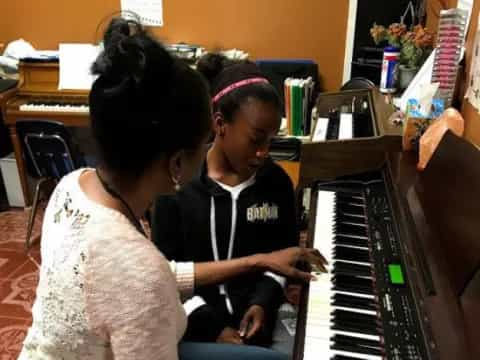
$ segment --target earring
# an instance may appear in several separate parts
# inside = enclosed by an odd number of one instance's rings
[[[179,180],[176,178],[172,176],[172,181],[174,184],[174,188],[177,193],[181,188],[181,185]]]

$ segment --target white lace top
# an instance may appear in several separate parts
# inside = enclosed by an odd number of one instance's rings
[[[41,247],[42,263],[36,301],[32,309],[33,321],[26,338],[19,359],[69,359],[177,359],[177,343],[185,331],[186,316],[179,299],[175,278],[167,261],[151,242],[139,233],[121,213],[102,206],[88,199],[79,186],[78,179],[82,169],[65,177],[56,188],[49,202],[43,223]]]

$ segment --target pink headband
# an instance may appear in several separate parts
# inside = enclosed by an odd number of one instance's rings
[[[250,84],[259,83],[270,83],[267,79],[259,77],[255,77],[257,78],[251,78],[239,81],[232,84],[228,86],[216,94],[213,98],[212,102],[214,103],[216,102],[225,95],[230,92],[236,89]]]

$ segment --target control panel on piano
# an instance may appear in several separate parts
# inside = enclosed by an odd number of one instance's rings
[[[427,359],[426,346],[409,280],[405,268],[398,237],[384,183],[381,177],[362,186],[342,183],[319,186],[312,197],[314,220],[314,230],[310,229],[313,247],[318,248],[329,262],[329,274],[318,274],[318,280],[310,283],[306,291],[307,301],[304,339],[298,339],[298,334],[302,333],[297,327],[297,342],[303,343],[303,359],[334,359],[338,360],[373,359],[417,359]]]
[[[68,112],[89,113],[89,106],[85,104],[79,103],[71,103],[55,101],[31,101],[26,103],[19,106],[19,111],[34,112]]]

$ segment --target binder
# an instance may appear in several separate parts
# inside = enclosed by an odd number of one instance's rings
[[[313,95],[314,85],[313,79],[310,77],[306,79],[301,79],[287,78],[284,82],[284,93],[285,111],[287,122],[288,135],[299,136],[310,135],[310,123],[311,123],[309,111]]]

